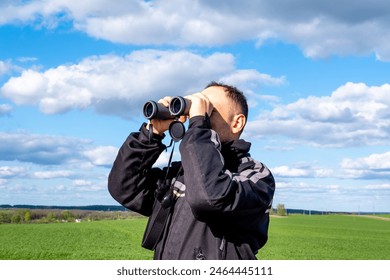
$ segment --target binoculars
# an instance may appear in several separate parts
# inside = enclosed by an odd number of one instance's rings
[[[185,133],[185,129],[183,123],[177,120],[180,116],[184,116],[188,115],[191,102],[188,100],[180,96],[172,98],[168,108],[159,103],[151,100],[145,103],[143,109],[143,113],[145,117],[150,120],[154,119],[165,120],[172,119],[176,119],[170,124],[169,129],[169,133],[173,141],[177,142],[183,138]]]
[[[190,101],[180,96],[172,98],[168,108],[159,103],[153,101],[149,101],[144,104],[143,111],[144,117],[150,120],[153,119],[158,119],[162,120],[173,119],[177,118],[183,115],[188,115],[189,110],[190,106]]]

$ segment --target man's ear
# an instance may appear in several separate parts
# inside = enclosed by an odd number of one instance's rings
[[[245,125],[246,121],[246,117],[242,114],[239,114],[234,116],[232,121],[231,124],[231,130],[233,134],[241,134],[242,131]]]

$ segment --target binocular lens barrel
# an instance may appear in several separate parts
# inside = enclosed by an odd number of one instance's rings
[[[148,119],[171,119],[175,117],[171,115],[171,114],[169,110],[161,104],[154,101],[149,101],[144,104],[143,111],[144,116]]]
[[[189,107],[184,97],[179,96],[172,98],[172,99],[169,105],[169,110],[172,115],[177,116],[183,115],[187,115],[189,110]]]

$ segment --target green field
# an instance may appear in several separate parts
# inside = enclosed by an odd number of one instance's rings
[[[35,224],[0,224],[0,259],[32,259],[39,260],[58,259],[63,260],[67,259],[78,260],[84,259],[91,260],[116,259],[152,259],[152,252],[141,248],[140,243],[147,220],[143,218],[133,218],[135,219],[71,223]],[[390,221],[385,219],[374,219],[361,216],[344,216],[340,215],[318,216],[312,216],[292,215],[287,217],[272,217],[270,226],[269,241],[257,257],[261,259],[274,260],[304,260],[308,259],[331,260],[338,260],[381,259],[390,260]]]
[[[311,260],[315,259],[322,260],[390,260],[390,219],[386,218],[382,219],[378,219],[364,216],[349,216],[337,215],[311,216],[293,215],[286,218],[275,218],[271,219],[269,242],[258,255],[258,258],[272,260]]]
[[[68,260],[75,260],[134,259],[152,259],[152,252],[141,248],[140,243],[146,223],[146,219],[142,218],[135,218],[126,220],[109,220],[78,223],[25,224],[4,224],[0,225],[0,259]]]

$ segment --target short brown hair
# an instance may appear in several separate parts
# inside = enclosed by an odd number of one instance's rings
[[[242,113],[245,117],[247,121],[248,117],[248,106],[246,98],[243,93],[243,92],[236,88],[236,87],[219,82],[212,81],[204,88],[215,87],[220,87],[224,88],[224,89],[227,94],[228,98],[229,98],[238,106],[241,111],[240,113]]]

